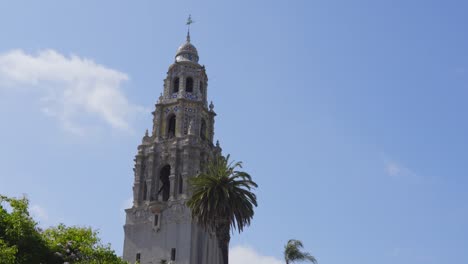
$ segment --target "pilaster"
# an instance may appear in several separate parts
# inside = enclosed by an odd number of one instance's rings
[[[170,194],[169,201],[174,201],[175,199],[175,193],[176,187],[175,189],[176,185],[175,187],[176,180],[176,176],[175,174],[171,174],[169,177],[170,183]]]

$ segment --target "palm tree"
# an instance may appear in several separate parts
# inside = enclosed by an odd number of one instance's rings
[[[309,261],[313,263],[318,263],[316,259],[311,255],[307,252],[305,252],[301,251],[303,247],[303,245],[301,241],[293,239],[290,239],[287,243],[285,247],[284,254],[284,259],[285,257],[286,264],[293,263],[297,261]]]
[[[193,194],[187,202],[188,207],[192,209],[192,215],[205,229],[214,231],[218,240],[222,255],[224,264],[228,264],[228,253],[231,228],[236,229],[240,232],[251,223],[254,213],[254,209],[257,205],[256,195],[252,191],[257,185],[248,173],[236,170],[243,167],[241,162],[229,162],[229,154],[225,157],[220,155],[207,164],[206,170],[194,177],[190,181]]]

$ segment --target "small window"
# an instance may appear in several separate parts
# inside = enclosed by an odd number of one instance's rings
[[[153,223],[154,227],[159,227],[160,225],[160,214],[155,214],[154,217],[154,221]]]
[[[201,122],[200,132],[200,136],[202,140],[206,140],[206,122],[203,118]]]
[[[173,84],[173,93],[178,93],[179,89],[179,82],[180,82],[178,77],[174,79]]]
[[[193,79],[190,77],[189,76],[186,80],[186,86],[185,88],[186,92],[192,93],[193,91]]]
[[[171,250],[171,261],[175,261],[176,259],[176,250],[177,249],[173,248]]]
[[[136,256],[136,261],[139,262],[141,261],[141,253],[137,253]]]
[[[168,123],[168,136],[169,138],[173,138],[175,136],[176,128],[176,117],[177,116],[173,115],[169,118]]]
[[[199,83],[199,90],[200,94],[203,94],[203,83],[201,80]]]

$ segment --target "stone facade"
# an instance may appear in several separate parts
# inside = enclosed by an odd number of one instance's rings
[[[203,229],[192,219],[190,209],[186,207],[185,203],[190,194],[188,179],[196,175],[204,166],[208,160],[222,153],[219,144],[213,145],[215,111],[213,104],[208,105],[207,100],[208,78],[204,67],[198,63],[198,52],[190,42],[190,36],[187,34],[187,41],[177,51],[175,61],[169,68],[164,84],[164,90],[161,94],[153,112],[153,127],[151,135],[146,132],[135,158],[133,194],[133,207],[126,210],[125,236],[123,258],[132,263],[138,261],[143,264],[150,263],[156,264],[165,259],[169,263],[188,264],[215,264],[222,263],[222,257],[215,235]]]

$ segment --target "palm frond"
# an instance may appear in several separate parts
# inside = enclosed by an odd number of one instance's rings
[[[290,239],[285,246],[284,255],[284,256],[286,263],[293,263],[297,261],[309,261],[313,263],[318,263],[315,257],[314,257],[307,252],[303,252],[302,250],[303,246],[302,242],[300,240]]]
[[[252,181],[252,177],[248,173],[236,170],[242,167],[242,162],[229,161],[230,155],[225,157],[219,156],[211,162],[207,164],[206,170],[195,177],[191,178],[190,182],[193,192],[192,197],[188,200],[187,204],[192,210],[193,217],[196,218],[201,225],[207,228],[213,228],[221,220],[228,221],[231,228],[242,232],[245,226],[249,226],[254,214],[254,209],[257,205],[257,199],[252,190],[258,187],[256,183]]]

